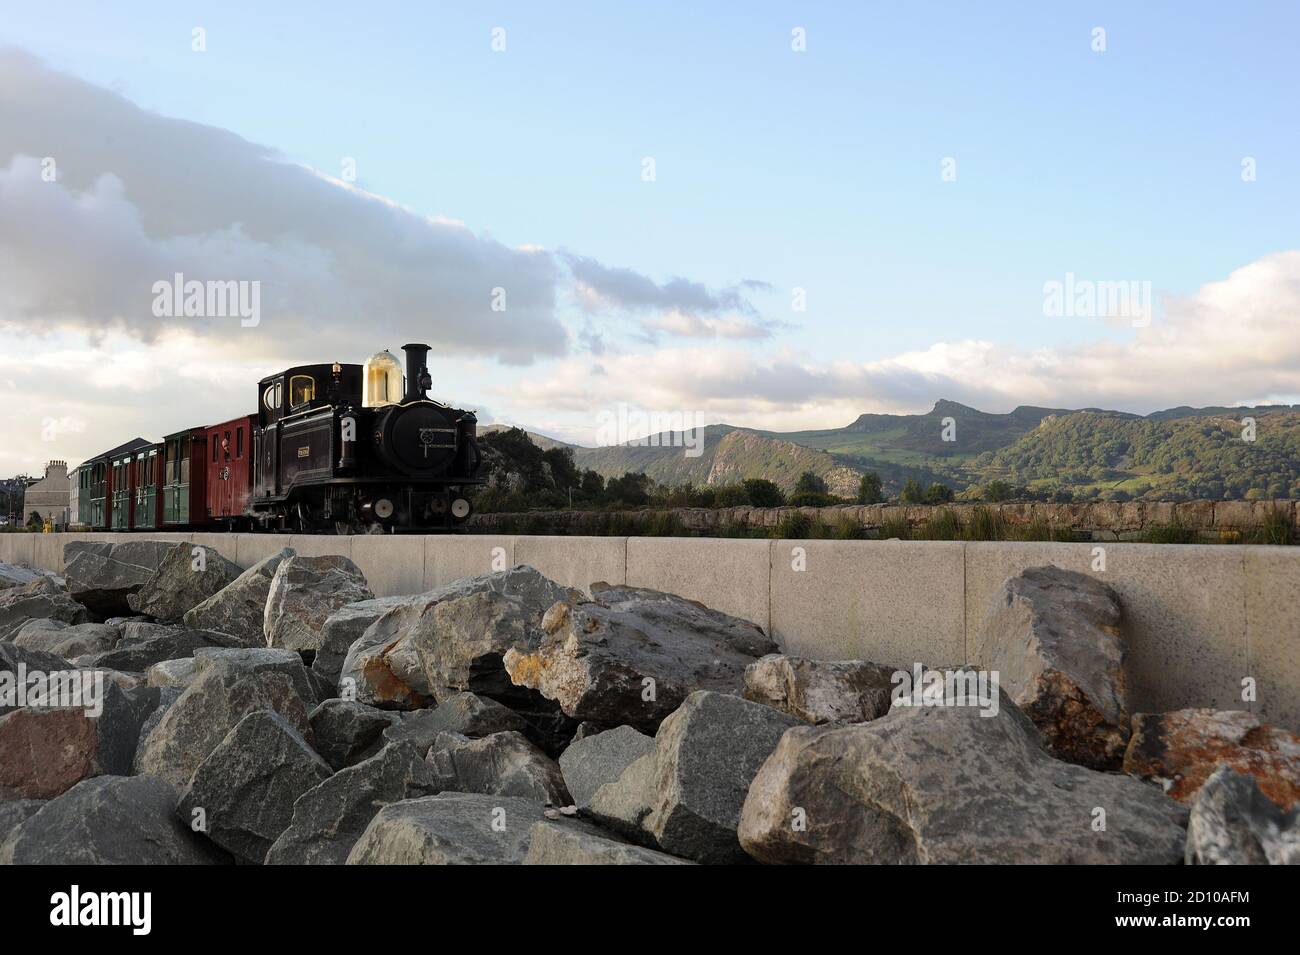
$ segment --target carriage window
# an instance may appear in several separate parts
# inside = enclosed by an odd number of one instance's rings
[[[305,404],[314,399],[314,378],[304,375],[295,375],[290,378],[290,407],[295,408]]]
[[[244,451],[244,429],[241,427],[236,430],[236,459],[242,459]]]
[[[212,443],[212,449],[211,460],[214,464],[217,460],[218,443],[215,439],[215,435],[214,433]]]
[[[231,434],[228,429],[224,434],[221,444],[221,448],[223,453],[223,459],[229,461],[231,456],[231,449],[230,440]]]

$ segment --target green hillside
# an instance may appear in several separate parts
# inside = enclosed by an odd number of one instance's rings
[[[1030,486],[1055,485],[1073,489],[1082,497],[1119,489],[1135,496],[1171,498],[1273,498],[1300,497],[1300,412],[1246,409],[1257,422],[1254,442],[1243,440],[1242,415],[1192,415],[1176,418],[1136,418],[1108,413],[1078,412],[1044,420],[1041,426],[1004,449],[979,456],[969,463],[968,471],[984,481],[996,478]]]
[[[782,433],[713,425],[705,428],[702,454],[688,457],[680,432],[656,435],[645,444],[585,449],[529,433],[540,449],[570,448],[575,466],[612,479],[636,471],[665,486],[734,484],[749,478],[767,478],[789,492],[802,472],[811,472],[826,481],[832,493],[851,497],[862,473],[872,471],[881,477],[887,495],[896,496],[906,481],[941,482],[968,497],[979,496],[991,481],[1003,482],[1009,492],[1081,500],[1099,497],[1146,497],[1154,499],[1300,497],[1300,407],[1175,408],[1145,416],[1095,409],[1077,411],[1021,406],[1006,414],[992,414],[942,399],[928,413],[917,415],[864,414],[843,428]],[[1242,418],[1256,419],[1256,441],[1242,440]]]

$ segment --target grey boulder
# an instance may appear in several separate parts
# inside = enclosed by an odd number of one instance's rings
[[[437,795],[402,801],[383,807],[369,824],[350,852],[347,861],[348,865],[369,864],[407,865],[500,864],[522,864],[527,857],[533,824],[544,819],[544,805],[523,798],[460,793],[442,793]]]
[[[745,670],[743,695],[746,699],[779,709],[810,723],[852,723],[873,720],[888,713],[891,703],[893,668],[860,660],[822,661],[779,654],[769,654],[749,665]]]
[[[102,541],[76,541],[66,544],[64,550],[66,584],[71,597],[102,617],[132,614],[127,598],[139,591],[154,574],[167,555],[177,549],[187,550],[189,545],[171,541],[149,540],[134,540],[121,543]]]
[[[181,794],[176,810],[180,820],[245,862],[262,863],[271,845],[290,825],[295,800],[331,776],[331,770],[290,723],[276,712],[260,711],[246,714],[198,766],[186,790]]]
[[[1284,811],[1260,791],[1255,776],[1237,772],[1228,766],[1222,766],[1198,789],[1190,812],[1184,861],[1189,865],[1251,865],[1274,864],[1300,865],[1300,809]]]
[[[803,723],[793,716],[728,694],[706,691],[693,692],[677,711],[664,720],[656,735],[654,753],[634,761],[618,780],[597,790],[589,810],[598,820],[603,816],[636,840],[647,841],[668,853],[711,864],[748,861],[737,838],[737,828],[751,781],[787,730]],[[643,763],[652,760],[652,770]]]
[[[514,647],[533,648],[541,637],[539,626],[546,609],[558,600],[572,598],[575,594],[529,567],[521,565],[506,571],[459,579],[446,587],[410,599],[379,617],[349,651],[340,676],[340,688],[349,680],[360,700],[387,707],[418,710],[432,700],[442,701],[459,692],[469,691],[505,702],[534,700],[536,696],[513,685],[502,663],[503,654]]]
[[[38,671],[45,673],[54,673],[74,669],[73,665],[63,658],[48,652],[19,647],[10,642],[0,642],[0,679],[16,684],[22,674]],[[0,697],[0,715],[17,708],[8,704]]]
[[[374,598],[362,572],[349,558],[338,555],[307,557],[294,555],[280,561],[271,582],[264,611],[264,634],[267,646],[299,650],[315,650],[321,645],[323,625],[333,613],[345,605]]]
[[[293,728],[311,742],[311,733],[307,706],[290,677],[278,671],[250,671],[216,667],[200,671],[193,681],[164,713],[152,730],[141,742],[134,761],[136,773],[155,775],[182,791],[198,767],[244,717],[253,712],[271,710],[285,717]]]
[[[153,687],[166,687],[182,689],[192,682],[197,673],[197,664],[193,657],[184,657],[159,662],[149,666],[145,672],[146,685]]]
[[[598,789],[603,785],[616,781],[633,761],[654,752],[655,740],[630,726],[621,726],[606,731],[574,740],[559,757],[559,764],[567,787],[576,805],[581,808],[587,807]]]
[[[127,601],[132,610],[165,623],[179,622],[186,613],[224,588],[241,575],[240,568],[211,547],[190,544],[173,548],[163,557],[154,573],[137,592],[128,596]]]
[[[332,685],[337,685],[344,662],[351,647],[379,617],[388,611],[409,602],[412,598],[401,596],[368,599],[345,605],[337,609],[327,618],[322,626],[320,643],[311,667],[320,677]]]
[[[158,662],[193,657],[200,649],[214,647],[232,647],[236,642],[228,635],[212,631],[170,628],[138,642],[120,645],[114,649],[97,654],[85,661],[89,665],[131,672],[144,672]]]
[[[529,849],[524,864],[531,865],[689,865],[689,861],[626,842],[588,823],[573,819],[559,820],[546,819],[534,824],[530,837]]]
[[[176,793],[166,782],[149,776],[102,776],[79,783],[64,794],[47,802],[34,814],[16,826],[0,846],[0,864],[81,865],[133,865],[208,864],[228,862],[229,858],[184,827],[175,816]]]
[[[316,685],[298,653],[288,650],[262,647],[256,648],[238,648],[204,647],[195,651],[196,673],[200,674],[214,669],[224,673],[255,673],[280,672],[291,680],[300,697],[313,707],[319,700]]]
[[[265,862],[269,864],[344,864],[352,848],[376,814],[386,805],[438,793],[438,779],[419,749],[408,743],[394,743],[385,746],[371,758],[339,771],[298,798],[294,804],[291,822],[268,851]]]
[[[38,799],[18,799],[20,800],[0,801],[0,845],[2,845],[9,834],[19,825],[42,808],[46,801]]]
[[[518,731],[506,731],[475,739],[448,733],[440,734],[427,756],[440,781],[440,790],[519,797],[560,806],[570,805],[571,800],[558,765]]]
[[[1046,749],[1058,758],[1099,770],[1119,769],[1130,733],[1123,666],[1127,646],[1120,632],[1121,606],[1114,589],[1085,574],[1049,566],[1030,568],[1007,580],[986,614],[977,634],[974,656],[982,668],[1000,673],[1001,687],[1038,728]]]
[[[18,647],[41,650],[69,659],[95,655],[112,649],[120,637],[119,627],[105,624],[87,623],[70,625],[58,619],[40,618],[30,620],[13,635],[12,642]]]
[[[43,576],[29,582],[0,591],[0,642],[12,641],[15,635],[32,619],[50,620],[72,625],[86,623],[89,617],[86,607],[72,598],[50,578]]]
[[[671,594],[646,589],[593,585],[593,600],[561,602],[548,610],[542,625],[544,636],[536,647],[511,648],[504,660],[512,682],[536,690],[559,705],[571,718],[652,729],[697,689],[740,693],[746,666],[777,648],[756,625]]]
[[[881,720],[847,726],[797,727],[787,731],[748,789],[739,826],[740,842],[751,856],[766,863],[915,863],[1172,864],[1182,858],[1187,810],[1150,784],[1122,775],[1102,773],[1052,758],[1043,750],[1037,730],[1002,691],[996,710],[969,705],[897,705]]]
[[[184,613],[183,622],[189,627],[224,632],[236,638],[241,645],[250,647],[265,646],[265,610],[272,581],[279,566],[283,561],[295,555],[294,549],[286,548],[263,559],[236,576],[232,581]]]
[[[523,732],[529,728],[527,722],[512,710],[493,700],[468,692],[453,695],[435,707],[401,713],[396,723],[382,732],[386,741],[409,741],[427,751],[441,733],[451,733],[476,738],[511,730]]]
[[[309,715],[317,752],[337,771],[367,759],[378,751],[384,741],[384,731],[400,721],[400,716],[392,711],[385,711],[354,701],[332,698],[320,703]]]

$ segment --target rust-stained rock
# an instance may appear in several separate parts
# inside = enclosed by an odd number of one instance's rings
[[[87,706],[24,707],[0,716],[0,799],[47,799],[61,794],[81,780],[100,775],[123,775],[129,773],[143,721],[156,703],[156,690],[152,699],[146,694],[128,694],[106,678],[102,683],[102,699],[92,689],[83,697]]]
[[[1284,810],[1293,808],[1300,799],[1300,735],[1262,723],[1250,712],[1191,708],[1163,714],[1138,714],[1133,717],[1133,733],[1123,760],[1123,771],[1160,782],[1175,799],[1190,803],[1207,779],[1224,764],[1237,772],[1253,776],[1262,793]]]
[[[1054,567],[1037,567],[1007,580],[987,613],[979,631],[974,656],[982,668],[999,673],[1001,686],[1037,727],[1048,751],[1057,758],[1097,769],[1118,769],[1129,734],[1123,668],[1126,646],[1120,632],[1121,609],[1118,597],[1110,587],[1087,575]]]
[[[341,696],[354,692],[356,700],[384,708],[418,709],[465,691],[508,702],[535,700],[535,695],[512,684],[501,661],[504,653],[513,648],[533,649],[541,637],[540,625],[544,611],[559,600],[576,599],[578,594],[546,578],[531,567],[520,565],[510,570],[460,579],[435,591],[414,597],[387,611],[369,626],[348,652],[338,679]]]
[[[653,729],[694,691],[707,690],[739,694],[746,666],[777,649],[758,626],[686,598],[648,589],[592,584],[593,600],[560,602],[548,610],[541,626],[545,635],[535,649],[511,649],[504,661],[513,683],[535,689],[575,719]]]
[[[749,665],[745,670],[743,695],[746,699],[778,709],[811,723],[852,723],[876,719],[890,711],[893,668],[858,660],[823,661],[770,653]]]

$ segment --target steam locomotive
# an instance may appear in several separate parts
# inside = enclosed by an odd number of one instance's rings
[[[179,431],[154,444],[140,437],[85,462],[72,473],[73,519],[92,530],[247,529],[309,533],[398,533],[463,530],[472,509],[467,489],[482,483],[474,413],[429,399],[428,345],[406,344],[406,375],[397,359],[385,349],[360,365],[335,363],[296,366],[259,381],[257,412],[226,422]]]

